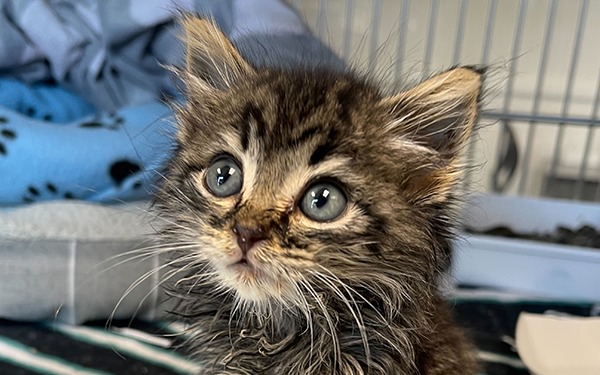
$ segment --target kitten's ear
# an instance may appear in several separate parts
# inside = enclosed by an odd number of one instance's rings
[[[183,38],[186,48],[185,72],[193,79],[199,79],[220,90],[226,90],[242,77],[255,71],[250,65],[239,53],[230,41],[212,20],[203,18],[188,14],[182,14],[181,21],[184,32]]]
[[[466,143],[478,118],[479,110],[479,102],[484,70],[472,68],[455,68],[433,77],[409,90],[394,96],[383,99],[381,104],[392,113],[394,120],[386,126],[386,130],[397,136],[437,151],[446,159],[452,159],[458,156],[459,151]]]

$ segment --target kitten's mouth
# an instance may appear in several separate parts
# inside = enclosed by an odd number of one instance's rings
[[[273,274],[268,264],[264,264],[260,259],[256,259],[252,253],[247,254],[238,254],[237,258],[232,259],[223,271],[224,280],[227,285],[237,292],[238,296],[246,300],[253,301],[264,301],[270,297],[280,298],[290,289],[285,281],[280,280],[280,278]]]
[[[249,260],[246,256],[242,256],[237,262],[230,264],[229,268],[230,267],[235,268],[240,268],[246,271],[249,271],[254,272],[255,268],[254,266]]]
[[[246,256],[242,256],[240,259],[235,262],[230,264],[228,268],[233,271],[236,275],[244,280],[249,281],[249,280],[256,281],[261,280],[266,281],[267,275],[264,270],[260,263],[250,257]]]
[[[250,285],[261,280],[266,282],[265,275],[262,271],[256,264],[245,257],[242,258],[228,267],[234,272],[237,282],[244,284]]]
[[[231,266],[236,267],[240,267],[244,269],[252,269],[254,268],[252,264],[250,263],[246,257],[242,257],[240,260],[232,264]]]

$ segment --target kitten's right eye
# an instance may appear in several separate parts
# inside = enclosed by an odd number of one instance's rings
[[[237,162],[231,156],[224,156],[215,160],[206,173],[206,185],[211,193],[218,197],[227,197],[236,194],[241,191],[243,180],[241,168]]]
[[[334,220],[343,213],[346,207],[347,200],[342,190],[335,185],[326,182],[312,185],[306,192],[301,200],[299,205],[302,212],[309,218],[318,222],[325,222]]]

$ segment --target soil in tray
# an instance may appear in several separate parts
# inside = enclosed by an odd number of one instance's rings
[[[501,226],[480,230],[470,228],[465,228],[466,233],[478,234],[502,237],[523,239],[569,245],[594,248],[600,249],[600,233],[597,229],[590,226],[584,226],[576,230],[561,226],[551,233],[518,233],[507,227]]]

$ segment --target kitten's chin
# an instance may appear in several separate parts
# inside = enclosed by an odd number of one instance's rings
[[[270,299],[283,299],[286,293],[289,288],[263,271],[251,265],[237,263],[228,266],[220,272],[222,282],[228,287],[236,291],[237,295],[242,299],[251,302],[264,302]]]

